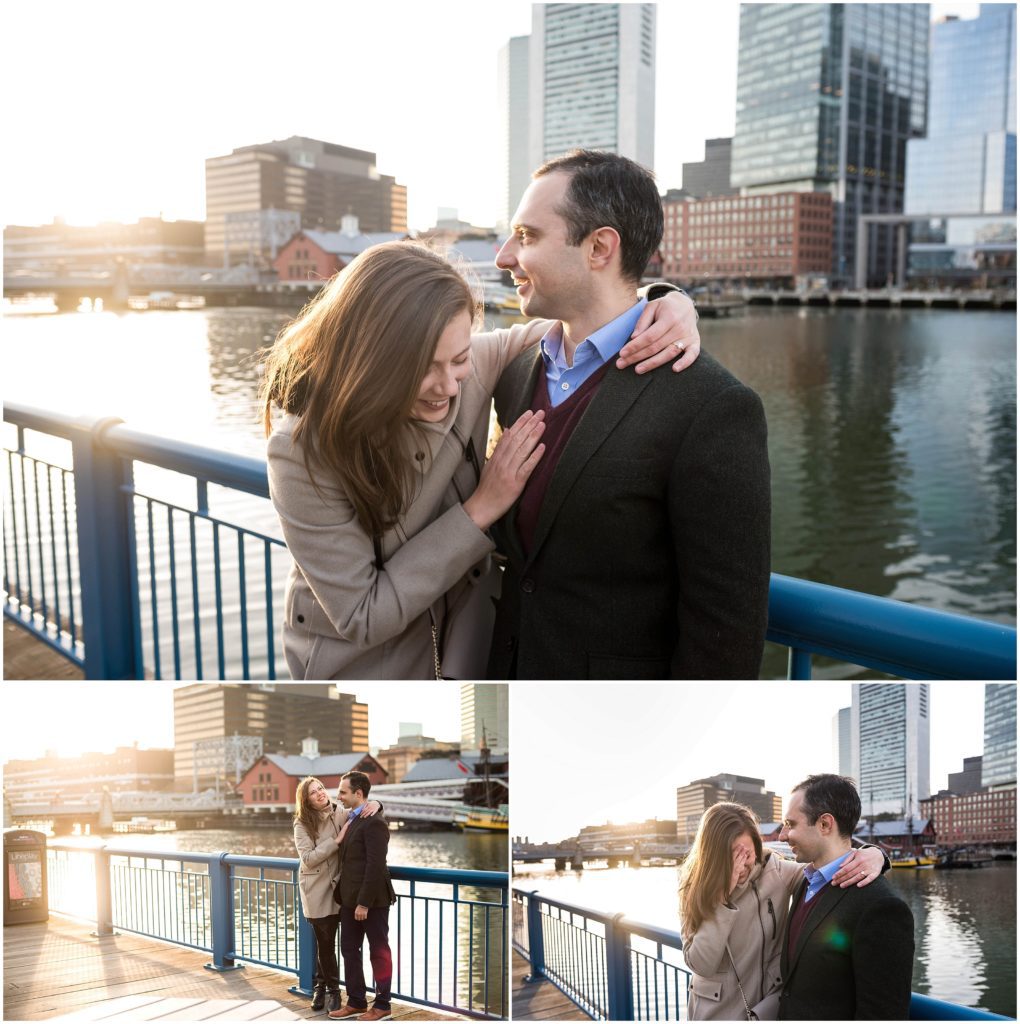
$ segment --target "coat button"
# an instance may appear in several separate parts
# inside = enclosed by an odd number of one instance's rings
[[[534,580],[530,578],[524,578],[521,582],[520,586],[522,591],[529,594],[534,592],[536,587]]]
[[[298,623],[304,623],[305,620],[303,615],[299,614],[296,617]]]

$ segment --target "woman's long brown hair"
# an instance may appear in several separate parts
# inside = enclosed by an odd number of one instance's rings
[[[321,785],[321,781],[314,777],[309,776],[302,779],[298,785],[296,792],[294,822],[302,824],[314,843],[317,838],[319,829],[322,820],[322,813],[309,803],[308,792],[312,784],[317,783]]]
[[[710,806],[702,817],[692,849],[685,859],[681,875],[680,888],[681,933],[685,941],[695,934],[703,922],[713,914],[722,901],[724,892],[728,892],[733,866],[732,843],[745,832],[750,835],[755,849],[757,862],[762,863],[763,853],[757,817],[750,809],[740,804],[724,802]]]
[[[274,406],[299,416],[292,437],[303,446],[306,466],[311,476],[314,463],[343,487],[363,528],[375,538],[393,526],[412,500],[416,476],[410,470],[408,443],[417,428],[410,414],[444,328],[461,312],[476,316],[477,306],[466,280],[439,254],[418,243],[392,242],[370,247],[344,268],[279,336],[266,357],[260,394],[267,437]]]

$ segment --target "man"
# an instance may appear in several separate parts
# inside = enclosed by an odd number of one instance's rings
[[[515,214],[512,233],[497,256],[497,265],[513,274],[524,314],[559,320],[536,351],[524,353],[505,372],[494,396],[499,420],[505,427],[527,409],[545,411],[544,454],[518,502],[492,531],[507,560],[489,664],[490,678],[757,678],[763,648],[769,580],[770,496],[765,420],[760,399],[705,353],[681,374],[664,366],[642,375],[617,371],[612,365],[644,306],[635,293],[646,264],[660,243],[663,227],[662,203],[650,172],[614,154],[579,150],[539,167]]]
[[[342,776],[338,793],[340,801],[350,813],[340,845],[340,942],[348,999],[347,1007],[328,1012],[331,1019],[358,1018],[363,1021],[387,1020],[391,1017],[390,996],[392,973],[392,959],[388,939],[388,909],[396,899],[390,880],[386,862],[389,833],[388,825],[381,814],[366,818],[363,812],[371,787],[369,776],[354,770]],[[368,1009],[362,947],[367,935],[376,993],[372,1008]]]
[[[781,956],[782,985],[778,1019],[811,1020],[908,1019],[914,946],[912,913],[885,878],[879,878],[866,887],[837,888],[828,884],[850,851],[852,833],[860,818],[861,802],[852,780],[833,775],[813,775],[797,786],[790,798],[779,839],[789,844],[798,862],[805,864],[805,878],[794,897]]]

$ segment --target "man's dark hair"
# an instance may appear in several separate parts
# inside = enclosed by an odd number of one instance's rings
[[[358,771],[352,771],[343,775],[342,778],[348,780],[350,788],[352,791],[360,791],[367,798],[370,792],[371,784],[369,777],[365,773]]]
[[[577,148],[563,156],[547,161],[532,174],[533,179],[558,171],[571,175],[563,207],[557,211],[567,223],[569,245],[577,246],[593,231],[602,227],[612,227],[621,237],[621,272],[628,281],[640,282],[646,266],[661,242],[664,226],[662,203],[652,173],[630,159],[611,153]]]
[[[822,813],[832,814],[842,838],[850,838],[860,819],[861,813],[861,802],[855,783],[851,778],[830,774],[811,775],[794,788],[793,792],[802,792],[802,804],[809,823],[813,825]]]

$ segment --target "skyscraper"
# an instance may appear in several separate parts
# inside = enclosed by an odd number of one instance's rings
[[[1016,278],[1016,217],[974,216],[1016,213],[1016,9],[1014,4],[981,4],[979,17],[966,20],[951,18],[933,26],[930,67],[930,95],[928,136],[908,142],[905,213],[943,215],[914,229],[909,265],[911,275],[946,278],[972,276],[975,271],[995,274],[997,268]]]
[[[505,754],[509,747],[509,716],[508,687],[502,684],[467,683],[461,685],[461,753],[477,753],[481,748],[484,737],[493,754]]]
[[[532,166],[530,161],[528,115],[529,63],[530,36],[513,37],[498,53],[498,105],[503,114],[504,122],[503,132],[504,162],[506,188],[499,230],[506,231],[520,199],[529,183]]]
[[[733,802],[750,808],[762,823],[779,821],[782,816],[782,798],[771,791],[765,790],[765,780],[726,773],[694,781],[677,789],[677,838],[680,843],[692,843],[701,819],[707,808],[721,802]]]
[[[851,718],[851,776],[857,781],[864,816],[887,813],[902,816],[919,814],[919,800],[929,797],[930,749],[929,683],[897,684],[868,684],[854,683],[852,691]]]
[[[1017,779],[1016,732],[1016,684],[985,684],[984,735],[984,750],[982,762],[981,785],[985,787],[1015,785]]]
[[[833,759],[836,766],[835,771],[842,776],[851,776],[853,768],[851,749],[851,707],[840,708],[832,720],[832,731]]]
[[[925,134],[929,6],[925,4],[745,4],[741,6],[738,66],[736,126],[732,150],[731,183],[747,195],[787,191],[828,191],[834,199],[833,277],[847,281],[854,270],[857,215],[902,212],[907,140]],[[894,267],[893,227],[879,226],[869,234],[869,265],[882,283]]]
[[[651,169],[654,161],[655,4],[534,4],[529,62],[529,170],[575,147],[607,150],[626,156]]]

